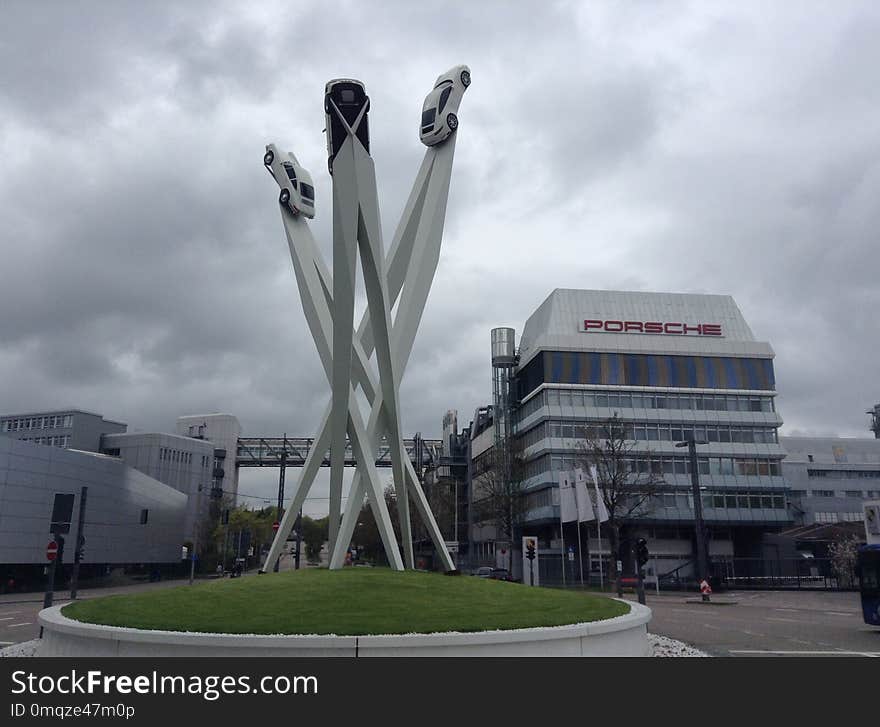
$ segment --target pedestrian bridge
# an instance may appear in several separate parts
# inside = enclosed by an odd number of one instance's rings
[[[237,467],[278,467],[283,466],[302,467],[314,442],[313,438],[283,437],[243,437],[238,440],[235,463]],[[425,439],[418,436],[404,440],[407,453],[417,471],[439,462],[441,439]],[[389,445],[383,441],[379,447],[376,460],[376,467],[391,467],[392,463]],[[346,466],[357,466],[350,444],[346,443],[345,462]],[[321,466],[329,467],[330,463],[329,449],[323,453]]]

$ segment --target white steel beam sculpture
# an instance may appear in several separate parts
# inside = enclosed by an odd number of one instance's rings
[[[412,498],[446,570],[455,568],[403,443],[400,421],[399,382],[409,358],[439,258],[456,138],[458,104],[471,79],[469,69],[460,65],[439,77],[422,110],[421,139],[428,147],[387,256],[383,254],[373,162],[369,154],[368,114],[369,100],[360,81],[342,80],[328,82],[325,97],[329,165],[333,179],[334,275],[326,268],[305,218],[314,217],[314,194],[310,178],[292,155],[284,161],[273,144],[268,146],[264,162],[281,188],[279,202],[304,312],[332,390],[332,396],[262,570],[274,567],[329,445],[331,456],[330,529],[331,569],[342,567],[365,494],[372,510],[392,569],[414,567],[408,497]],[[403,559],[398,548],[375,462],[379,441],[384,433],[391,449],[394,483],[400,517]],[[369,305],[356,332],[352,329],[356,259],[359,250]],[[341,524],[341,495],[346,433],[358,464]],[[365,425],[356,394],[360,386],[371,409]],[[374,350],[377,357],[378,381],[368,362]],[[392,325],[390,312],[396,301],[398,311]]]

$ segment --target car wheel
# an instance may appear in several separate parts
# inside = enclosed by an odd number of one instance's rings
[[[264,165],[268,166],[271,165],[274,160],[274,155],[272,151],[267,151],[264,156]]]
[[[459,124],[457,117],[454,113],[447,114],[447,125],[451,131],[455,131]]]
[[[460,77],[461,82],[464,87],[468,87],[471,83],[471,76],[469,71],[465,70],[461,72]]]
[[[289,203],[290,197],[290,191],[287,189],[282,189],[279,196],[279,202],[285,205]]]

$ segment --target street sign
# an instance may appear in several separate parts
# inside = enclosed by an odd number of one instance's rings
[[[449,553],[457,553],[459,549],[459,541],[445,541],[446,547]]]
[[[55,534],[69,534],[75,496],[74,494],[56,493],[54,497],[53,508],[50,524],[50,528],[49,532]]]
[[[46,554],[47,560],[51,562],[55,560],[57,556],[58,544],[54,541],[50,541],[47,545]]]
[[[276,521],[276,522],[273,523],[272,528],[274,532],[277,532],[278,531],[280,527],[280,523]]]

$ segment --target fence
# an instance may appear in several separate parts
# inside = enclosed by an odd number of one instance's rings
[[[858,578],[853,568],[845,573],[838,573],[829,558],[801,558],[738,558],[713,563],[715,573],[728,588],[767,589],[858,590]]]

